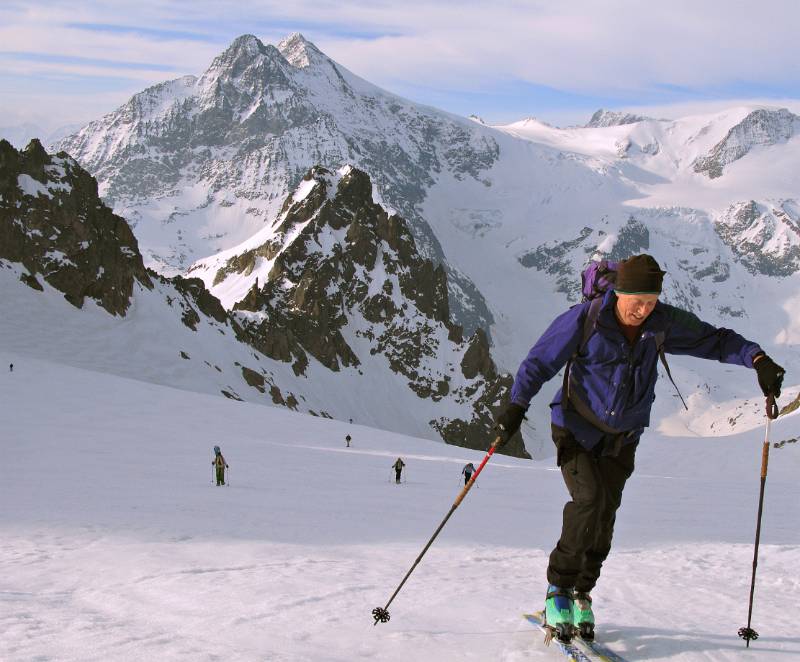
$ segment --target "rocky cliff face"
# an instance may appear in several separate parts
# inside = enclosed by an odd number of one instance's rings
[[[417,209],[438,173],[447,172],[458,178],[477,178],[498,159],[499,147],[485,127],[407,102],[365,82],[322,54],[314,45],[296,33],[275,47],[247,34],[235,40],[199,78],[189,76],[146,89],[112,114],[90,124],[58,144],[98,178],[104,199],[133,223],[144,249],[145,263],[167,274],[182,271],[199,259],[238,245],[261,229],[265,221],[278,213],[281,201],[313,165],[322,164],[334,170],[350,162],[370,172],[383,199],[407,218],[421,253],[446,265],[440,245]],[[488,325],[490,314],[477,289],[455,272],[450,277],[460,296],[453,296],[456,316],[470,329]]]
[[[114,214],[98,197],[96,180],[66,154],[48,155],[38,140],[32,140],[24,151],[16,151],[7,141],[0,141],[0,258],[23,264],[28,271],[22,277],[29,286],[41,289],[40,277],[63,293],[67,301],[80,308],[89,297],[113,315],[124,315],[129,307],[135,280],[147,287],[152,285],[143,264],[136,240],[125,220]]]
[[[423,400],[442,403],[442,412],[453,411],[429,421],[447,442],[484,449],[491,437],[494,410],[511,387],[510,375],[498,376],[484,332],[478,330],[468,342],[462,338],[462,330],[450,318],[445,270],[420,255],[406,221],[373,201],[371,180],[365,173],[349,166],[335,173],[320,167],[310,170],[301,186],[302,192],[288,197],[272,240],[228,260],[219,277],[236,272],[257,269],[259,261],[267,261],[269,269],[266,281],[253,286],[245,298],[233,306],[238,318],[260,350],[277,361],[290,362],[297,376],[304,375],[313,359],[330,370],[362,373],[379,365]],[[508,449],[513,454],[525,453],[520,440]]]
[[[714,146],[710,153],[695,160],[693,167],[695,172],[705,174],[711,179],[721,177],[726,166],[748,154],[754,147],[775,145],[786,142],[800,130],[800,117],[785,109],[761,109],[751,112],[739,123],[730,129],[725,138]]]
[[[751,274],[783,277],[790,276],[800,270],[800,206],[795,199],[761,203],[751,200],[733,205],[726,210],[715,223],[715,230],[726,245]]]

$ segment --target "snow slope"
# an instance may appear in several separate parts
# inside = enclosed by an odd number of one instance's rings
[[[90,302],[80,311],[65,301],[62,294],[44,282],[44,292],[37,292],[19,282],[20,267],[0,260],[0,297],[4,312],[0,327],[0,347],[26,358],[40,358],[171,387],[221,396],[223,392],[245,401],[274,405],[270,387],[276,386],[283,401],[293,408],[343,420],[353,419],[358,422],[435,439],[440,438],[428,421],[469,411],[471,406],[421,398],[407,386],[407,378],[389,372],[385,357],[372,355],[364,347],[362,364],[333,373],[311,356],[304,377],[296,376],[290,364],[273,360],[236,339],[232,328],[203,315],[194,332],[182,323],[181,295],[171,286],[158,283],[152,291],[136,284],[129,313],[123,318],[112,316]],[[260,373],[266,381],[265,392],[249,385],[243,373],[243,367]]]
[[[373,627],[370,610],[384,604],[456,497],[463,463],[479,461],[483,454],[358,426],[156,385],[33,358],[2,349],[0,365],[16,364],[13,372],[0,371],[0,401],[4,402],[4,480],[0,482],[0,502],[7,505],[0,520],[0,658],[4,660],[331,660],[554,660],[519,614],[541,604],[547,555],[558,531],[565,490],[553,464],[495,457],[393,604],[390,623]],[[630,660],[797,660],[800,642],[791,608],[800,586],[796,573],[800,558],[796,477],[800,464],[800,442],[772,450],[753,623],[762,636],[747,652],[735,631],[746,623],[761,439],[755,432],[717,439],[664,438],[653,432],[645,436],[618,520],[616,545],[594,597],[603,640]],[[219,443],[231,467],[229,488],[211,485],[211,448]],[[407,463],[407,482],[398,486],[389,480],[390,466],[399,454]],[[775,423],[774,439],[798,432],[795,416]],[[349,432],[355,441],[349,450],[342,439]]]

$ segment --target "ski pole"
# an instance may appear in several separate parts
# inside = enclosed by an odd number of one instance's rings
[[[762,456],[760,490],[755,541],[751,583],[749,599],[748,619],[747,626],[738,630],[738,635],[746,641],[746,647],[749,648],[750,641],[757,639],[759,635],[751,626],[751,622],[758,556],[766,479],[767,475],[769,454],[769,434],[771,420],[777,418],[779,411],[774,397],[771,393],[767,398],[766,405],[766,413],[767,417],[765,437],[762,449]]]
[[[478,476],[496,449],[501,440],[501,437],[497,437],[488,450],[486,455],[474,474],[469,481],[460,492],[447,514],[438,527],[401,582],[384,607],[377,607],[371,612],[375,621],[374,626],[379,622],[385,623],[390,620],[388,608],[414,570],[430,547],[453,513],[464,499],[466,495],[474,484]]]

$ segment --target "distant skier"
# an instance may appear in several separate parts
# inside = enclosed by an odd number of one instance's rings
[[[401,481],[401,474],[405,464],[402,459],[398,457],[392,467],[395,470],[396,484],[399,484]]]
[[[465,481],[465,486],[471,478],[473,473],[475,473],[475,469],[474,465],[470,462],[463,467],[462,471],[462,475],[464,475]]]
[[[10,373],[11,372],[13,372],[13,368],[14,366],[12,362],[9,366]]]
[[[216,486],[225,485],[225,469],[230,468],[222,454],[219,446],[214,446],[215,457],[211,464],[216,467]]]
[[[557,453],[556,460],[572,499],[564,506],[561,536],[548,561],[545,619],[560,640],[569,640],[576,633],[589,640],[595,636],[591,594],[611,547],[613,529],[624,486],[633,471],[636,448],[644,429],[649,425],[659,358],[666,364],[663,353],[681,354],[755,369],[763,395],[779,397],[784,371],[756,344],[728,329],[715,327],[697,318],[694,314],[658,301],[664,274],[654,258],[643,253],[618,263],[610,285],[607,272],[600,272],[601,265],[593,264],[584,271],[584,295],[588,300],[569,309],[553,321],[520,365],[510,395],[510,403],[497,415],[496,429],[503,445],[517,433],[532,397],[566,365],[562,387],[551,402],[552,434]]]
[[[351,437],[348,433],[345,438],[346,442],[346,447],[350,448]]]

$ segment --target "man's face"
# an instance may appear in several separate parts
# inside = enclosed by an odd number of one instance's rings
[[[659,294],[629,294],[617,293],[617,297],[616,310],[618,318],[625,324],[631,326],[637,326],[642,324],[652,312],[659,297]]]

